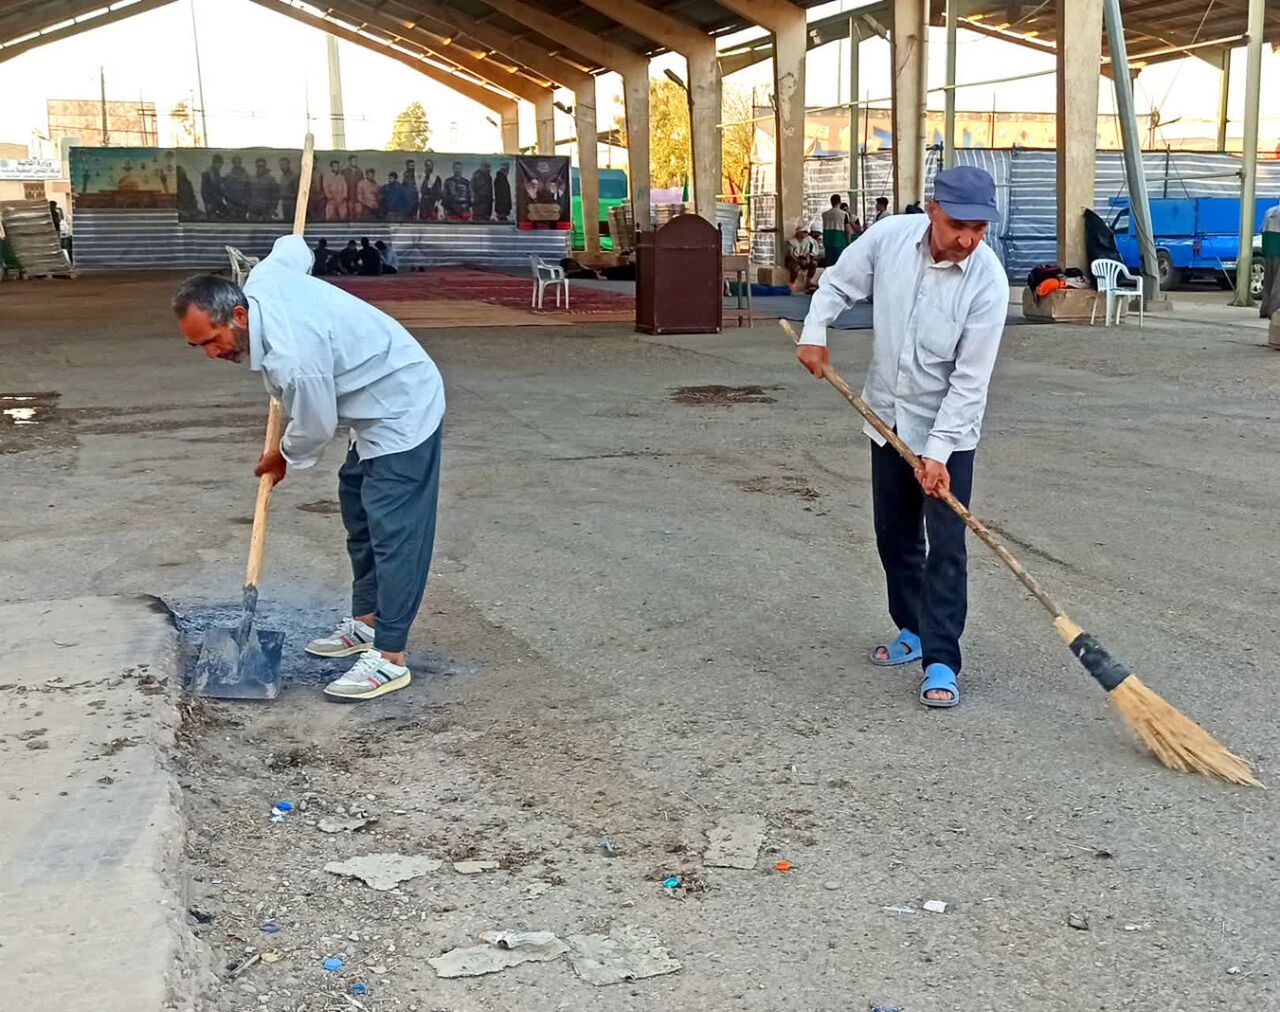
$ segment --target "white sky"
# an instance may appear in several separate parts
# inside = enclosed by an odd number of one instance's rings
[[[47,129],[46,99],[97,98],[100,66],[105,71],[108,100],[153,100],[160,114],[162,142],[168,142],[166,113],[180,100],[191,101],[196,87],[190,4],[194,3],[199,29],[209,143],[218,146],[296,146],[305,132],[308,101],[319,148],[329,146],[326,45],[324,33],[245,0],[183,0],[30,52],[0,64],[0,141],[29,144],[33,132]],[[384,148],[396,113],[416,99],[426,108],[436,151],[500,151],[500,135],[487,110],[396,61],[340,41],[347,148]],[[1138,112],[1159,104],[1164,119],[1182,118],[1164,131],[1170,140],[1184,131],[1212,135],[1217,106],[1219,73],[1200,59],[1188,59],[1144,68],[1137,81]],[[975,80],[1054,68],[1052,56],[961,31],[958,52],[958,81]],[[994,100],[1001,111],[1054,111],[1054,77],[1048,76],[1016,83],[962,89],[957,102],[961,109],[989,110]],[[847,41],[810,52],[807,63],[807,103],[817,105],[848,100]],[[889,46],[876,38],[863,43],[861,50],[861,97],[881,98],[889,92]],[[1280,134],[1280,57],[1266,49],[1263,66],[1263,137]],[[1240,136],[1244,86],[1244,49],[1238,49],[1233,66],[1230,134]],[[728,86],[769,88],[771,64],[765,63],[728,78]],[[598,103],[602,127],[611,118],[612,98],[621,92],[617,76],[602,78]],[[943,83],[942,31],[931,30],[930,86]],[[861,0],[838,0],[811,11],[811,19],[862,6]],[[669,55],[653,62],[655,76],[668,66],[684,74],[683,59]],[[1111,84],[1102,80],[1100,111],[1113,111]],[[558,113],[557,137],[572,136],[572,121]],[[522,116],[522,143],[533,142],[531,116]],[[931,107],[942,108],[942,93],[930,95]]]

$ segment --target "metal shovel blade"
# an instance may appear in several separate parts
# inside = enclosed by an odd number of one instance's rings
[[[191,690],[197,695],[228,699],[275,699],[281,687],[280,663],[284,633],[249,629],[243,648],[237,637],[238,629],[212,628],[206,631],[201,651],[190,681]]]

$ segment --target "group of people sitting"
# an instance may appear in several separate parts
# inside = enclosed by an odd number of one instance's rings
[[[822,214],[821,220],[797,226],[791,238],[787,240],[785,264],[793,291],[807,292],[815,286],[818,269],[833,266],[843,251],[873,224],[890,215],[888,199],[882,196],[875,200],[876,215],[866,227],[850,211],[840,194],[830,196],[830,208]],[[909,205],[904,213],[923,213],[919,205]]]
[[[336,253],[330,249],[326,239],[319,239],[314,252],[315,257],[312,276],[337,275],[351,275],[374,276],[386,274],[397,274],[399,270],[398,257],[391,246],[380,239],[371,244],[369,238],[362,238],[358,245],[354,239],[348,241],[345,247]]]

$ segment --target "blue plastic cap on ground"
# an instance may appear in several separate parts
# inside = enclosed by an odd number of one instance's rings
[[[664,888],[669,888],[671,889],[678,888],[681,884],[679,877],[675,876],[671,876],[664,881],[663,884]]]
[[[282,811],[291,811],[294,807],[292,803],[287,801],[280,801],[275,804],[275,808],[276,808]]]
[[[330,957],[324,960],[323,967],[327,972],[331,972],[339,970],[344,966],[344,961],[336,957]]]
[[[273,921],[263,922],[260,929],[263,933],[272,934],[279,932],[279,926]]]
[[[361,982],[355,982],[349,986],[348,991],[350,994],[360,996],[368,993],[368,989],[367,985]]]

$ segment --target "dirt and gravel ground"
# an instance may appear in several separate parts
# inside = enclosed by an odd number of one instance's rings
[[[887,628],[871,529],[866,446],[847,406],[796,368],[783,339],[768,325],[711,337],[642,340],[622,326],[421,333],[449,388],[441,528],[428,602],[413,634],[414,686],[371,706],[327,705],[316,688],[340,667],[289,659],[290,689],[270,706],[191,703],[175,756],[188,826],[189,919],[220,978],[204,1009],[541,1010],[1062,1010],[1265,1010],[1279,1008],[1275,797],[1166,773],[1130,746],[1031,600],[977,544],[971,548],[972,607],[962,707],[925,713],[915,701],[916,672],[872,669],[865,651]],[[1250,314],[1187,304],[1138,328],[1020,327],[1008,331],[978,465],[976,506],[1079,618],[1164,693],[1274,778],[1280,740],[1270,708],[1280,641],[1277,601],[1277,358]],[[163,598],[190,629],[237,603],[264,399],[253,377],[184,348],[164,305],[173,279],[103,279],[0,291],[0,397],[37,396],[35,426],[0,425],[0,601],[143,592]],[[341,615],[347,572],[333,487],[336,451],[313,472],[290,475],[275,500],[260,614],[298,641]],[[672,975],[596,989],[558,959],[467,980],[439,980],[425,961],[495,928],[603,933],[620,924],[653,929],[684,968]],[[498,860],[499,870],[465,877],[446,865],[387,893],[323,871],[326,862],[374,852]],[[705,867],[706,830],[732,812],[765,817],[765,846],[754,872]],[[837,364],[858,378],[869,350],[865,333],[836,337]],[[318,821],[354,812],[378,819],[358,832],[321,833]],[[279,823],[269,813],[283,799],[297,806]],[[673,874],[689,888],[673,896],[661,884]],[[233,979],[226,967],[261,956]]]

